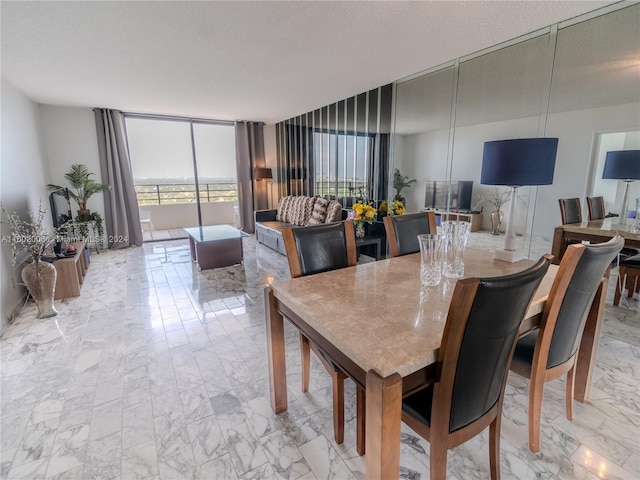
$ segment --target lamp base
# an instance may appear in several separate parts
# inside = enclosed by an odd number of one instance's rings
[[[494,259],[501,260],[507,262],[514,263],[522,260],[526,258],[524,252],[521,250],[515,250],[496,249],[494,252]]]

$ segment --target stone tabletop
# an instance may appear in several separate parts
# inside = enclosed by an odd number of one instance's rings
[[[420,254],[413,254],[300,278],[275,282],[272,286],[274,295],[318,332],[348,356],[365,371],[374,370],[383,378],[395,373],[405,376],[435,362],[455,282],[444,278],[438,287],[422,287],[419,276]],[[526,260],[513,264],[493,259],[493,252],[469,248],[465,250],[465,276],[487,277],[505,275],[523,270],[535,262]],[[558,267],[552,265],[536,295],[527,315],[533,316],[541,312]]]

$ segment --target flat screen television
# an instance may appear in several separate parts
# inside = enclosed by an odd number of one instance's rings
[[[471,211],[473,185],[473,181],[427,181],[426,185],[425,204],[425,208],[442,209],[447,209],[447,198],[449,194],[449,186],[451,183],[451,200],[450,209],[465,212]]]

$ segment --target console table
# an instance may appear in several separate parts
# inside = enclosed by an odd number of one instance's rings
[[[465,221],[469,221],[471,224],[470,231],[474,232],[478,231],[482,229],[482,213],[467,213],[443,210],[433,209],[423,209],[420,211],[432,211],[435,213],[436,217],[440,217],[441,220]]]
[[[381,237],[371,236],[366,236],[362,238],[357,238],[355,243],[358,256],[361,252],[361,247],[373,246],[374,252],[373,257],[377,260],[382,260],[381,243]],[[367,251],[363,253],[369,255],[371,253],[368,249]]]
[[[80,296],[80,288],[86,275],[88,267],[88,249],[85,253],[86,240],[70,243],[75,248],[76,252],[73,257],[57,259],[52,263],[57,270],[57,275],[54,299],[57,300],[72,297]]]

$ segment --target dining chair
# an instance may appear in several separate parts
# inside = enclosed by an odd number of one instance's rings
[[[356,265],[355,231],[352,220],[333,223],[286,229],[282,231],[283,240],[292,279]],[[300,340],[302,375],[302,391],[307,392],[309,387],[310,373],[310,351],[314,351],[332,379],[333,389],[333,412],[334,436],[337,444],[343,443],[344,437],[344,382],[346,375],[330,356],[300,332]],[[357,405],[357,450],[360,455],[364,455],[364,410],[365,400],[364,389],[357,385],[356,401]]]
[[[558,199],[560,209],[562,224],[563,225],[567,224],[580,223],[582,222],[582,216],[580,200],[579,198],[569,198],[565,199]]]
[[[635,292],[640,292],[640,253],[620,261],[619,266],[618,279],[614,296],[613,305],[618,306],[621,298],[623,289],[626,288],[628,298],[632,298]]]
[[[606,211],[604,199],[601,195],[597,197],[587,197],[587,205],[588,209],[589,221],[595,220],[604,219],[606,215]]]
[[[389,256],[394,257],[419,252],[420,248],[418,243],[417,236],[421,234],[436,234],[436,220],[434,211],[409,214],[388,216],[383,219],[389,247]]]
[[[548,269],[552,256],[547,254],[531,267],[519,273],[500,277],[462,279],[457,282],[452,297],[436,364],[435,383],[403,399],[402,406],[402,420],[430,443],[430,479],[435,480],[446,479],[447,451],[471,439],[489,427],[490,474],[494,480],[500,477],[500,429],[505,386],[519,328],[535,292]]]
[[[573,417],[574,376],[578,350],[589,311],[596,296],[605,295],[608,279],[603,276],[624,245],[624,238],[618,235],[607,242],[587,245],[577,244],[569,246],[562,259],[545,305],[539,329],[531,332],[517,342],[511,367],[512,371],[530,380],[528,421],[529,427],[529,447],[532,452],[538,452],[540,448],[540,421],[544,384],[561,377],[566,373],[566,418],[571,421]]]

